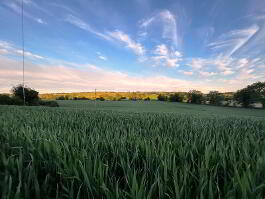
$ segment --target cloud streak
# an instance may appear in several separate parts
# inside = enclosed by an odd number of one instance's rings
[[[14,12],[19,15],[21,15],[22,12],[21,7],[18,2],[13,1],[9,2],[11,1],[4,1],[4,4]],[[42,19],[31,14],[24,10],[24,16],[40,24],[47,24],[47,22],[46,22]],[[32,2],[30,1],[24,1],[25,4],[29,4]]]
[[[4,41],[0,41],[0,54],[5,54],[10,55],[21,56],[23,55],[23,51],[19,48],[8,42]],[[24,54],[26,58],[33,59],[43,60],[45,59],[44,57],[33,53],[28,51],[25,51]]]
[[[112,39],[109,36],[96,30],[95,30],[88,24],[79,18],[73,15],[68,15],[65,19],[65,21],[79,28],[89,32],[96,35],[97,36],[106,40],[110,41]]]

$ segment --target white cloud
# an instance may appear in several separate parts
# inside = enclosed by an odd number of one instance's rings
[[[259,26],[255,24],[245,29],[234,30],[227,33],[223,34],[215,41],[207,45],[211,48],[209,49],[225,52],[225,55],[229,57],[236,53],[248,43],[260,29],[260,27]]]
[[[107,35],[98,31],[93,29],[90,25],[85,22],[77,17],[72,15],[68,15],[65,19],[65,21],[79,28],[89,32],[96,35],[97,36],[102,38],[106,40],[111,40],[111,38]]]
[[[145,51],[144,47],[139,43],[131,39],[130,36],[122,32],[122,31],[117,30],[113,32],[109,32],[108,35],[114,39],[126,45],[126,47],[132,50],[133,50],[134,53],[138,55],[144,55]]]
[[[0,41],[0,54],[4,54],[17,55],[21,56],[23,53],[23,51],[12,44],[8,42],[4,41]],[[45,59],[45,58],[41,56],[28,51],[25,51],[24,53],[25,57],[27,57],[33,59],[41,59],[41,60]]]
[[[190,76],[194,74],[192,73],[194,72],[190,71],[179,70],[178,72],[183,74],[186,75]]]
[[[199,74],[206,77],[214,76],[218,73],[212,72],[200,71]]]
[[[37,18],[36,21],[41,24],[48,24],[41,19],[41,18]]]
[[[19,15],[21,15],[21,12],[22,10],[20,5],[17,4],[21,2],[16,2],[12,1],[14,2],[5,2],[5,5],[8,7],[14,12]],[[44,20],[29,13],[24,10],[23,12],[25,17],[29,18],[40,24],[47,24]],[[34,3],[32,1],[28,0],[24,0],[25,5],[26,4],[29,4]]]
[[[162,38],[168,40],[168,39],[172,41],[174,46],[177,47],[180,45],[181,39],[177,31],[179,29],[177,26],[176,18],[173,14],[173,13],[166,9],[165,9],[152,16],[151,17],[140,21],[140,28],[147,30],[146,29],[153,24],[158,23],[162,24]],[[145,30],[144,33],[147,34]]]
[[[108,59],[106,57],[100,55],[100,56],[97,57],[100,59],[106,61]]]
[[[30,58],[37,59],[43,59],[45,58],[39,55],[37,55],[27,51],[25,51],[24,54],[25,56]],[[23,55],[23,51],[21,50],[16,50],[15,53],[19,55]]]
[[[162,56],[168,56],[169,53],[168,50],[167,46],[164,44],[160,44],[162,45],[158,45],[156,48],[155,53]]]
[[[195,70],[197,70],[203,68],[204,65],[207,64],[207,60],[206,59],[198,58],[193,58],[187,65],[191,67]]]
[[[65,21],[81,29],[85,30],[102,38],[109,41],[117,41],[122,43],[126,45],[126,47],[132,50],[133,50],[134,53],[138,55],[144,55],[145,51],[144,47],[139,43],[130,38],[130,36],[126,34],[119,30],[114,31],[112,32],[102,33],[94,29],[88,24],[82,20],[77,17],[72,15],[68,15],[65,19]]]
[[[154,51],[155,56],[151,57],[151,58],[155,63],[155,65],[163,65],[169,67],[178,67],[179,65],[178,63],[183,60],[182,59],[181,57],[182,55],[180,52],[176,51],[175,52],[170,50],[165,44],[159,44],[161,45],[157,45],[155,50]]]
[[[241,68],[247,66],[249,63],[248,59],[244,58],[243,58],[239,60],[238,63],[238,67],[236,68]]]

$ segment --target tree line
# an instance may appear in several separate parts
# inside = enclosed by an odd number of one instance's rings
[[[211,91],[207,94],[203,94],[202,92],[196,90],[192,90],[187,93],[176,93],[168,95],[161,94],[158,96],[158,100],[161,101],[180,102],[184,102],[196,104],[204,104],[219,105],[230,106],[231,104],[235,105],[239,105],[245,108],[253,107],[251,106],[256,103],[260,103],[264,109],[265,107],[265,82],[258,82],[250,85],[245,88],[239,90],[232,95],[226,95],[217,91]]]
[[[256,103],[260,103],[264,109],[265,107],[265,82],[256,82],[234,93],[221,93],[217,91],[211,91],[207,94],[203,94],[203,93],[197,90],[192,90],[188,92],[179,92],[167,94],[159,94],[156,99],[160,101],[179,102],[185,102],[195,104],[207,104],[221,106],[239,106],[247,108],[252,107]],[[12,88],[11,95],[0,95],[0,105],[24,105],[23,85],[19,85]],[[26,105],[30,105],[55,106],[59,106],[56,101],[44,101],[39,98],[39,93],[33,89],[26,87],[24,88],[25,94],[25,99]],[[152,100],[148,97],[142,98],[136,95],[129,98],[122,96],[114,100],[122,101],[120,100],[133,100],[131,101],[142,100],[148,101]],[[68,96],[59,96],[56,100],[90,100],[89,98],[81,97],[75,97],[71,98]],[[105,98],[101,96],[95,99],[104,102]]]

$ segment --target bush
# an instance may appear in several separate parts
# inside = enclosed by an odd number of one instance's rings
[[[65,100],[65,97],[64,96],[60,96],[55,99],[57,100]]]
[[[208,99],[210,104],[213,105],[221,105],[222,103],[223,100],[224,102],[224,95],[220,93],[217,91],[210,91],[208,95],[207,96]]]
[[[243,89],[242,89],[236,92],[234,96],[234,98],[237,102],[237,103],[241,105],[245,108],[249,108],[251,103],[252,103],[252,99],[251,92],[249,89],[245,88]]]
[[[143,100],[145,101],[150,101],[150,98],[148,97]]]
[[[104,101],[106,100],[102,97],[98,97],[100,98],[96,98],[96,100],[103,101]]]
[[[168,97],[164,95],[160,94],[159,94],[157,98],[159,101],[167,101]]]
[[[7,95],[0,95],[0,105],[23,105],[24,103],[24,101],[18,97],[11,97]]]
[[[24,87],[25,97],[25,102],[30,105],[31,104],[36,104],[38,102],[39,98],[38,94],[39,94],[38,92],[30,88],[26,87]],[[19,85],[14,87],[13,87],[11,91],[12,91],[13,96],[19,98],[24,101],[23,86],[24,85]]]
[[[83,97],[74,97],[73,100],[91,100],[89,98]]]
[[[171,94],[169,97],[169,101],[174,102],[183,102],[184,97],[178,93],[174,93],[176,94]]]
[[[13,103],[13,102],[12,98],[7,95],[0,95],[0,105],[12,105]]]
[[[188,97],[188,101],[189,103],[200,104],[204,103],[205,100],[203,94],[199,91],[195,90],[191,90],[190,92],[189,90]]]

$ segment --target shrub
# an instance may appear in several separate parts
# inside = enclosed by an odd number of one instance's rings
[[[251,102],[252,104],[251,97],[251,91],[249,89],[245,88],[243,89],[242,89],[236,92],[234,96],[234,98],[237,102],[237,103],[241,105],[245,108],[251,107],[250,106]]]
[[[174,102],[183,102],[184,97],[178,93],[174,93],[176,94],[171,94],[169,97],[169,101]]]
[[[160,94],[159,94],[157,98],[159,101],[167,101],[168,97],[164,95]]]
[[[55,99],[57,100],[65,100],[65,97],[64,96],[60,96]]]
[[[25,97],[25,102],[30,105],[31,104],[36,104],[38,102],[39,98],[38,94],[39,94],[38,92],[30,88],[26,87],[24,87]],[[24,101],[23,86],[24,85],[19,85],[14,87],[13,87],[11,91],[12,91],[13,96],[19,98]]]
[[[106,100],[102,97],[98,97],[100,98],[96,98],[96,100],[103,101],[104,101]]]
[[[143,100],[145,101],[150,101],[150,98],[148,97]]]
[[[208,95],[207,96],[208,99],[210,104],[213,105],[221,105],[223,100],[224,100],[224,98],[223,94],[222,94],[217,91],[210,91]]]
[[[24,103],[22,99],[18,97],[11,97],[7,95],[0,95],[0,105],[23,105]]]
[[[12,98],[7,95],[0,95],[0,105],[12,105],[13,103]]]
[[[188,97],[188,101],[189,103],[200,104],[204,103],[205,100],[203,94],[199,91],[195,90],[191,90],[190,92],[189,90]]]

